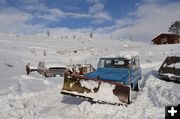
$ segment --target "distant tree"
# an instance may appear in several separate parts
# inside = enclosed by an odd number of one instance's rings
[[[89,35],[90,37],[91,38],[92,38],[94,34],[93,34],[91,31]]]
[[[173,22],[173,23],[169,28],[169,32],[173,32],[172,33],[179,36],[180,34],[180,21],[177,21]]]
[[[48,29],[47,31],[47,35],[49,38],[50,34],[50,31]]]

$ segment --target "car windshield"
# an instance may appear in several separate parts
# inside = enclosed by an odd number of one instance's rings
[[[109,58],[107,59],[103,58],[105,59],[100,59],[99,66],[99,68],[116,68],[127,67],[125,68],[129,67],[130,63],[130,60],[122,58]]]

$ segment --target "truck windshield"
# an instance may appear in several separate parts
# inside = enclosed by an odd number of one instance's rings
[[[130,60],[129,60],[122,58],[109,58],[107,59],[103,58],[105,59],[100,59],[98,66],[100,68],[118,68],[125,67],[129,67],[130,63]]]

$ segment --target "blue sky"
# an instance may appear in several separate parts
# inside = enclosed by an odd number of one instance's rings
[[[21,11],[33,14],[33,18],[28,21],[29,24],[37,24],[41,23],[47,26],[48,27],[59,27],[78,28],[92,27],[94,28],[108,26],[114,24],[115,19],[121,18],[125,16],[130,12],[131,12],[136,9],[135,8],[139,0],[101,0],[103,1],[95,0],[7,0],[0,6],[3,10],[3,7],[7,8],[8,7],[13,7]],[[61,12],[65,14],[61,16],[57,14],[56,18],[53,16],[51,16],[51,11],[46,10],[49,9],[54,9],[58,10],[53,12]],[[69,16],[68,13],[72,13]],[[77,15],[77,17],[74,16]],[[48,17],[49,14],[49,19]]]
[[[180,11],[180,0],[0,0],[0,33],[26,33],[26,34],[38,32],[42,32],[48,29],[60,29],[64,28],[72,31],[78,30],[83,31],[83,29],[88,29],[88,31],[93,31],[100,34],[106,34],[113,35],[115,39],[122,38],[134,37],[134,39],[141,39],[150,38],[157,34],[161,32],[167,32],[169,26],[172,22],[176,20],[180,20],[180,13],[177,11]],[[145,37],[140,37],[141,35],[146,33],[150,34]]]

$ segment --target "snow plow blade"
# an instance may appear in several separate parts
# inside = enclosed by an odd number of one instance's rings
[[[131,89],[129,85],[124,85],[120,83],[110,81],[106,81],[94,78],[88,78],[81,75],[73,74],[65,74],[63,87],[61,93],[61,94],[68,95],[80,98],[92,102],[96,102],[105,104],[122,105],[122,104],[127,105],[129,101],[130,97]]]

